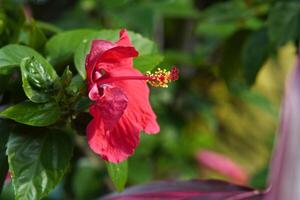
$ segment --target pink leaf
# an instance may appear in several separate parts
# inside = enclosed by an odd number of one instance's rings
[[[299,55],[298,63],[296,67],[292,73],[291,73],[286,85],[285,95],[281,112],[281,120],[278,139],[277,146],[273,159],[270,175],[270,183],[271,189],[266,198],[268,200],[296,200],[300,199],[300,61],[299,63],[300,57]]]
[[[212,151],[206,150],[202,150],[197,153],[197,160],[199,164],[204,166],[225,176],[229,178],[232,182],[240,184],[246,184],[248,180],[248,176],[246,172],[243,168],[233,161],[224,155]]]
[[[118,194],[113,194],[100,199],[105,200],[137,200],[146,199],[157,200],[161,199],[168,200],[197,200],[201,199],[206,200],[241,200],[245,199],[250,200],[261,200],[264,195],[260,192],[247,187],[241,186],[236,185],[221,181],[209,180],[205,181],[197,180],[192,180],[190,181],[166,181],[156,182],[149,184],[137,186],[132,187],[127,189],[123,192]]]

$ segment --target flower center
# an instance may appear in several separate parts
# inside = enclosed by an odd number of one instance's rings
[[[145,76],[149,78],[147,81],[150,85],[154,87],[158,87],[167,88],[170,82],[178,80],[179,76],[179,72],[178,68],[174,67],[171,67],[173,68],[169,71],[165,70],[167,69],[162,69],[158,68],[157,70],[152,73],[148,71]]]
[[[154,87],[158,87],[167,88],[170,82],[178,80],[179,75],[179,71],[177,67],[173,67],[170,71],[163,69],[158,68],[157,70],[152,73],[149,70],[145,75],[137,76],[109,76],[111,75],[105,73],[100,76],[98,77],[101,77],[97,80],[97,84],[101,85],[102,84],[113,83],[111,82],[126,80],[143,80],[147,81],[150,85]]]

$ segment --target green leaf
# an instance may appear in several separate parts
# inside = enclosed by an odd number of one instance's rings
[[[199,14],[197,10],[193,5],[193,1],[191,0],[175,0],[171,1],[160,1],[153,3],[154,5],[153,9],[161,14],[165,16],[172,17],[189,17],[196,18],[198,15]]]
[[[72,71],[70,71],[69,66],[67,66],[64,71],[61,77],[61,82],[63,86],[64,87],[68,86],[70,83],[72,79],[73,75]]]
[[[214,38],[225,39],[231,36],[239,30],[246,29],[257,30],[263,25],[263,21],[256,17],[258,11],[248,6],[246,2],[242,1],[226,1],[222,2],[216,3],[210,6],[202,12],[200,14],[200,19],[198,20],[198,24],[196,28],[196,33],[200,36],[205,36],[210,38]]]
[[[52,24],[46,22],[40,21],[35,21],[37,27],[42,30],[46,32],[53,33],[59,33],[63,31],[58,27]]]
[[[74,57],[74,63],[77,70],[81,77],[84,79],[86,78],[85,60],[85,58],[88,53],[90,49],[90,41],[86,40],[83,40],[75,52]]]
[[[60,110],[57,104],[53,103],[37,104],[27,101],[20,103],[10,107],[6,109],[0,113],[0,116],[6,118],[11,119],[17,122],[28,125],[32,126],[36,126],[40,127],[44,126],[48,126],[55,123],[59,118],[60,116]]]
[[[123,190],[127,180],[128,174],[128,161],[126,160],[121,163],[117,164],[106,162],[106,166],[108,170],[109,175],[116,188],[118,191],[122,191]]]
[[[52,96],[58,91],[58,77],[55,71],[52,67],[51,65],[43,65],[36,60],[35,58],[31,57],[29,58],[24,58],[21,62],[21,70],[23,86],[24,91],[26,95],[32,102],[39,103],[43,103],[49,101]]]
[[[241,52],[247,38],[248,38],[249,32],[247,31],[239,31],[233,35],[225,41],[224,46],[222,50],[222,56],[220,66],[220,74],[222,78],[226,81],[227,86],[232,90],[235,84],[241,85],[240,84],[244,83],[244,80],[242,68],[242,54]]]
[[[245,79],[248,85],[250,85],[254,84],[257,74],[261,68],[268,57],[269,47],[269,41],[266,28],[262,30],[257,32],[256,32],[250,36],[247,40],[243,49],[242,56],[242,60],[244,68],[244,73]]]
[[[155,43],[151,40],[142,36],[141,34],[132,32],[133,31],[128,31],[128,34],[132,43],[139,53],[139,55],[143,55],[155,53],[158,53],[158,49]],[[119,35],[119,30],[118,33]]]
[[[85,83],[80,75],[77,74],[77,75],[72,78],[71,82],[67,88],[66,87],[67,94],[68,94],[72,96],[77,96],[81,93],[84,93],[85,89]]]
[[[134,67],[142,72],[150,71],[154,68],[160,63],[162,62],[164,57],[162,55],[158,54],[146,54],[148,55],[144,55],[138,56],[138,57],[134,59]]]
[[[25,46],[15,44],[12,44],[5,46],[0,49],[0,74],[7,74],[11,72],[11,70],[12,70],[19,66],[23,58],[30,57],[34,56],[36,60],[44,66],[51,67],[51,65],[37,52],[33,49]]]
[[[16,130],[9,138],[7,154],[8,154],[9,166],[10,172],[13,174],[12,179],[15,192],[15,196],[16,200],[38,200],[47,195],[62,179],[68,168],[70,160],[72,156],[73,148],[72,140],[65,132],[56,129],[52,130],[47,129],[39,130],[33,129],[27,130],[23,128],[22,130]]]
[[[54,65],[58,63],[64,62],[64,61],[72,59],[72,57],[76,50],[79,44],[90,34],[94,32],[95,32],[95,30],[83,29],[78,29],[80,30],[75,30],[63,32],[56,35],[51,38],[46,44],[45,51],[48,59],[50,63]]]
[[[24,10],[23,6],[21,4],[17,4],[13,2],[5,0],[5,3],[3,0],[1,1],[0,12],[0,19],[1,23],[0,28],[0,46],[6,45],[6,44],[10,43],[14,43],[16,42],[20,32],[20,30],[25,21]]]
[[[42,50],[43,49],[45,44],[47,41],[47,39],[43,31],[38,28],[35,21],[33,19],[25,24],[21,32],[20,31],[19,42],[20,42],[25,44],[33,48],[38,50]]]
[[[104,187],[104,183],[103,181],[104,177],[103,170],[94,162],[87,158],[83,158],[78,161],[77,164],[72,183],[72,191],[74,191],[74,199],[78,200],[97,199],[101,194],[101,190],[98,189]],[[90,183],[88,184],[81,184],[83,183]]]
[[[280,46],[291,40],[296,40],[300,38],[300,2],[277,2],[271,9],[269,13],[269,16],[267,22],[269,33],[270,39],[276,46]]]
[[[74,60],[75,66],[80,75],[85,79],[86,77],[85,62],[85,58],[88,53],[90,49],[91,43],[92,40],[97,39],[107,40],[112,41],[114,42],[118,40],[119,36],[119,30],[103,30],[95,33],[91,33],[87,38],[87,39],[82,41],[81,43],[78,47],[75,53]],[[157,53],[158,51],[157,47],[154,42],[146,38],[145,38],[139,34],[129,31],[128,32],[128,33],[132,43],[139,53],[140,56],[145,55]]]
[[[10,130],[10,127],[7,121],[6,120],[0,119],[0,164],[0,195],[2,190],[2,189],[8,170],[8,163],[6,153],[6,143],[7,143]]]

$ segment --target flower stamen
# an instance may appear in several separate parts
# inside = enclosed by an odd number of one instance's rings
[[[169,71],[165,69],[158,68],[155,72],[151,73],[150,71],[147,71],[145,75],[149,78],[147,81],[150,85],[154,87],[158,87],[167,88],[170,82],[178,80],[179,75],[179,71],[178,68],[174,67]]]
[[[129,76],[112,76],[105,72],[95,72],[96,82],[99,85],[103,84],[107,84],[118,81],[131,80],[143,80],[147,82],[152,86],[154,87],[158,87],[167,88],[170,82],[178,80],[179,74],[179,70],[175,67],[173,67],[169,72],[165,69],[158,68],[157,70],[152,73],[149,71],[144,74],[145,75]]]

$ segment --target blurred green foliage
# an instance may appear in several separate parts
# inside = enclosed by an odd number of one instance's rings
[[[162,61],[161,66],[179,65],[181,78],[167,89],[152,89],[151,101],[161,126],[161,132],[154,136],[141,134],[141,142],[133,157],[129,159],[128,185],[138,184],[160,179],[225,178],[207,169],[196,161],[196,153],[202,149],[208,149],[222,153],[241,165],[250,176],[249,181],[250,186],[264,188],[274,135],[277,125],[279,108],[285,74],[294,63],[295,48],[300,36],[300,2],[295,0],[173,0],[33,0],[0,1],[0,47],[12,43],[25,44],[37,50],[44,48],[45,40],[62,30],[78,28],[113,29],[126,28],[155,40],[164,56],[164,61],[158,53],[156,61],[147,61],[147,56],[135,60],[136,65],[156,65]],[[72,161],[76,167],[70,168],[67,176],[61,185],[52,192],[48,199],[91,199],[107,193],[112,190],[112,185],[104,172],[104,163],[100,161],[90,152],[82,152],[82,149],[74,149],[75,155]],[[18,99],[13,91],[21,90],[13,80],[5,81],[8,77],[0,75],[1,93],[5,92],[13,99]],[[7,183],[1,199],[11,199],[12,187]],[[0,103],[4,104],[7,100],[0,95]],[[26,17],[33,17],[35,21],[25,21]],[[59,60],[64,63],[69,54]],[[71,71],[77,65],[75,59]],[[53,64],[51,56],[47,60]],[[59,50],[59,46],[45,48],[55,48]],[[81,144],[87,149],[86,144]]]

